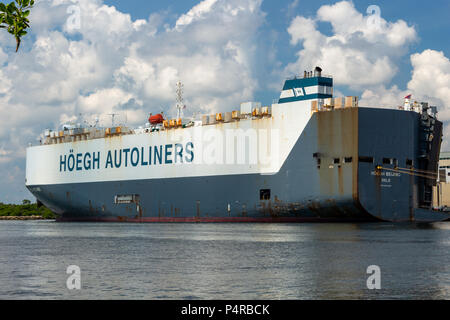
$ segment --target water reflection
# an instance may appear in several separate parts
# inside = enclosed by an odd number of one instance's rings
[[[377,223],[363,224],[120,224],[96,223],[56,223],[43,221],[11,222],[0,222],[0,298],[124,299],[348,299],[413,298],[449,299],[450,295],[449,244],[450,226],[448,222],[427,225]],[[82,271],[82,291],[70,291],[65,287],[66,269],[69,264],[79,265]],[[366,289],[367,267],[373,264],[380,266],[382,275],[382,290],[374,291]]]

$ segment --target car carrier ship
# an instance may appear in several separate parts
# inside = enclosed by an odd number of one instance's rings
[[[46,130],[40,145],[27,147],[26,186],[40,202],[57,214],[59,221],[181,222],[292,222],[315,221],[404,221],[429,222],[445,220],[449,215],[432,208],[433,188],[436,184],[443,123],[438,121],[436,107],[429,107],[427,103],[416,103],[406,96],[404,105],[395,109],[359,107],[357,97],[333,98],[333,79],[316,66],[314,71],[286,80],[277,103],[267,106],[252,102],[242,103],[239,110],[189,118],[166,119],[162,114],[152,115],[145,127],[133,129],[123,126],[108,127],[72,125],[59,130]],[[181,90],[178,90],[178,112],[182,107]]]

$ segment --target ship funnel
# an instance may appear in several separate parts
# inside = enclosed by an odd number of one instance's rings
[[[314,71],[314,77],[321,77],[321,75],[322,69],[318,66],[317,65]]]
[[[304,71],[304,78],[299,78],[295,77],[287,80],[285,82],[279,98],[278,103],[287,103],[297,101],[312,100],[323,101],[323,99],[332,98],[333,94],[333,81],[332,77],[322,75],[322,69],[318,66],[312,71]]]

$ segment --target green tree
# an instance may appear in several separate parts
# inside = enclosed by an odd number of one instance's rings
[[[31,204],[31,201],[27,199],[24,199],[22,202],[23,205]]]
[[[30,28],[28,16],[30,14],[30,10],[34,4],[34,0],[15,0],[16,4],[15,5],[14,1],[6,5],[0,2],[0,28],[8,29],[6,30],[15,37],[16,41],[16,53],[18,50],[21,42],[21,38],[27,34],[26,28]]]

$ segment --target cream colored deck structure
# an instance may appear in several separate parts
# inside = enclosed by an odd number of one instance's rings
[[[434,186],[434,190],[433,205],[435,207],[448,207],[450,210],[450,152],[441,152],[439,162],[439,182],[435,188]]]

